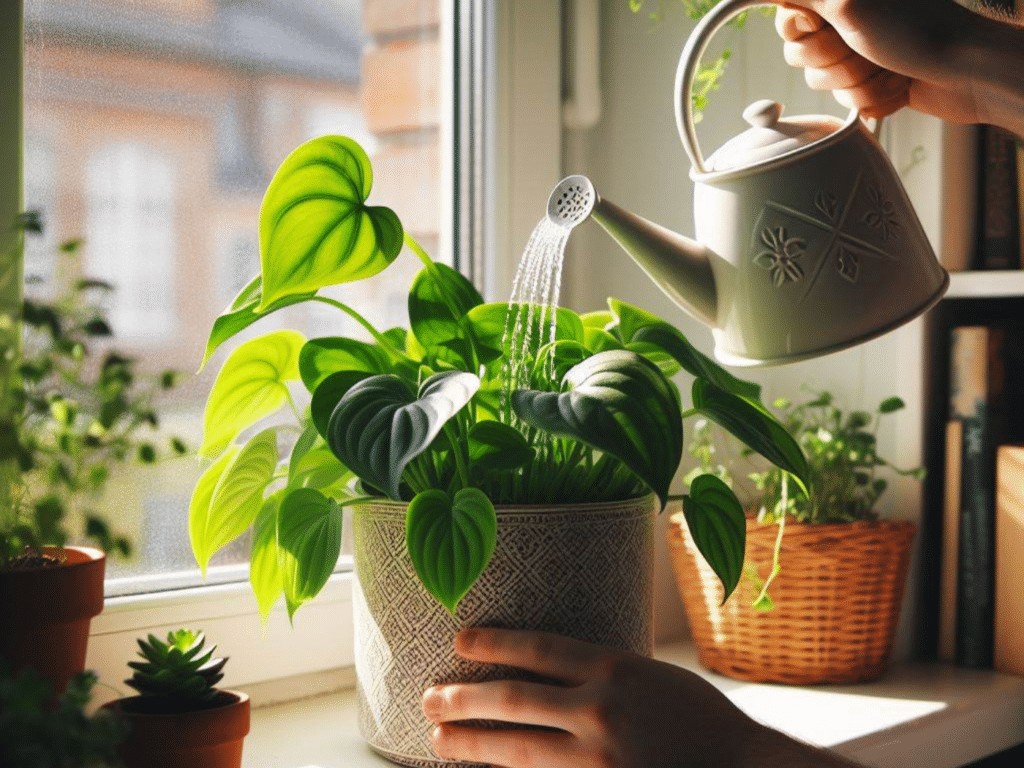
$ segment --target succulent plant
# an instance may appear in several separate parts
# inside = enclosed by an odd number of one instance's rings
[[[125,683],[138,691],[142,696],[166,699],[177,702],[202,704],[214,698],[219,692],[215,685],[224,677],[222,671],[227,659],[213,657],[216,645],[204,650],[205,636],[202,632],[183,628],[168,633],[166,643],[150,633],[147,640],[139,639],[140,655],[145,661],[128,662],[134,673]]]

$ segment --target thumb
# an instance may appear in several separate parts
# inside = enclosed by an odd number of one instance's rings
[[[781,5],[777,10],[775,17],[775,23],[776,31],[783,40],[791,42],[796,41],[827,26],[827,22],[818,14],[814,11],[806,8],[786,3]]]

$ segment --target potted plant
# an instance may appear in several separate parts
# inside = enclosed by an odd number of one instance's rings
[[[250,727],[250,703],[247,694],[218,688],[227,659],[214,657],[215,646],[205,648],[205,635],[201,632],[182,628],[168,633],[166,643],[150,633],[147,640],[138,639],[140,661],[128,662],[134,673],[124,682],[138,691],[138,695],[117,699],[102,706],[125,721],[129,734],[118,750],[125,768],[177,768],[181,766],[202,766],[206,768],[240,768],[244,739]]]
[[[888,667],[916,525],[911,522],[879,519],[877,503],[889,484],[882,472],[921,478],[923,469],[900,470],[878,454],[876,434],[881,419],[905,406],[895,397],[882,401],[874,413],[839,408],[832,394],[822,390],[799,404],[782,398],[774,403],[782,420],[807,455],[809,495],[792,494],[783,475],[771,467],[750,473],[753,485],[746,539],[746,588],[725,596],[698,557],[683,516],[673,516],[669,537],[677,582],[702,664],[718,672],[745,680],[799,684],[856,682],[878,678]],[[697,429],[689,447],[704,469],[729,482],[733,470],[717,458],[715,438],[706,422]]]
[[[119,765],[115,749],[125,736],[124,724],[108,712],[88,713],[87,708],[97,678],[93,672],[82,672],[71,679],[53,706],[53,691],[49,681],[34,669],[25,669],[13,674],[7,669],[0,669],[0,765],[21,767],[70,768],[114,768]]]
[[[130,461],[155,462],[158,451],[143,433],[159,423],[153,403],[154,392],[174,386],[175,374],[169,370],[153,381],[137,372],[135,360],[102,346],[111,333],[98,299],[113,288],[100,280],[79,279],[54,300],[25,297],[20,322],[0,325],[0,349],[5,351],[0,386],[0,611],[5,617],[5,631],[0,634],[0,656],[15,668],[34,667],[49,678],[57,695],[73,676],[83,671],[90,620],[102,610],[105,553],[130,554],[128,539],[112,533],[105,519],[92,505],[101,495],[115,466]],[[64,257],[73,257],[81,242],[69,241],[59,248]],[[96,544],[99,548],[66,545],[73,538]],[[187,449],[174,437],[171,450],[179,455]],[[32,230],[40,227],[34,216],[22,219]]]
[[[653,510],[664,507],[683,449],[682,419],[701,414],[722,424],[760,453],[800,478],[806,470],[800,448],[758,401],[758,387],[737,379],[693,348],[677,328],[639,308],[611,299],[608,310],[586,314],[536,303],[485,303],[476,288],[454,269],[431,260],[388,208],[368,206],[373,173],[364,151],[351,139],[328,135],[299,146],[281,165],[266,192],[260,215],[261,272],[213,324],[206,357],[232,336],[281,308],[303,302],[324,303],[357,320],[368,340],[332,335],[308,340],[294,330],[278,330],[240,344],[224,361],[207,401],[201,454],[213,461],[195,488],[189,513],[193,550],[202,568],[219,548],[252,529],[251,582],[264,613],[283,594],[290,614],[319,591],[335,567],[341,544],[342,506],[353,505],[356,623],[362,730],[373,748],[399,762],[437,764],[419,702],[424,688],[443,679],[492,677],[499,672],[456,658],[451,637],[468,623],[544,628],[649,654]],[[730,592],[740,575],[744,532],[742,508],[726,484],[711,476],[695,481],[683,503],[703,552]],[[424,266],[409,288],[409,328],[378,329],[322,288],[379,274],[397,258],[404,244]],[[685,411],[671,376],[682,369],[693,377],[692,408]]]

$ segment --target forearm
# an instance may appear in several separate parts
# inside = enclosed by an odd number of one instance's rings
[[[960,56],[953,59],[951,65],[959,70],[950,73],[956,78],[966,72],[971,74],[973,91],[976,101],[979,122],[1000,126],[1024,138],[1024,20],[1004,18],[997,19],[975,14],[974,24],[968,29]]]

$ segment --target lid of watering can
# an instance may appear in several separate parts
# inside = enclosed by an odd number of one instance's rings
[[[844,125],[842,121],[831,116],[811,115],[782,119],[783,104],[766,99],[754,102],[743,111],[742,116],[751,127],[728,141],[710,156],[706,162],[708,171],[720,171],[739,168],[782,155],[817,141],[833,133]]]

